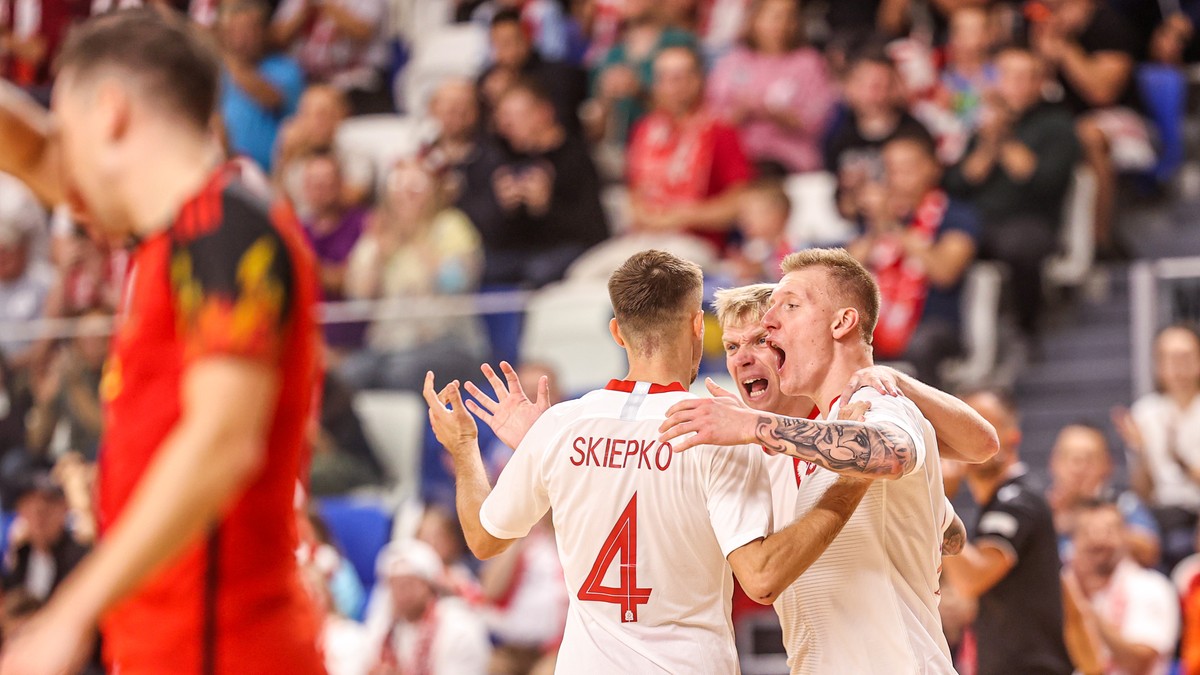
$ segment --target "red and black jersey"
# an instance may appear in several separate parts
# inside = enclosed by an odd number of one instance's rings
[[[106,424],[100,457],[99,516],[102,534],[118,518],[150,462],[181,418],[183,378],[190,364],[209,356],[231,356],[267,363],[278,372],[281,384],[271,420],[265,468],[226,511],[224,518],[106,615],[102,624],[107,659],[120,673],[324,673],[316,648],[318,621],[298,575],[293,500],[296,478],[306,471],[305,433],[320,376],[315,264],[297,224],[284,206],[274,212],[237,182],[235,173],[224,167],[181,209],[173,226],[143,241],[134,253],[112,351],[101,385]]]

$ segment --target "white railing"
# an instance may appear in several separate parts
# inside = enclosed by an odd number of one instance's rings
[[[1171,258],[1135,263],[1130,271],[1131,333],[1134,399],[1153,390],[1153,344],[1156,333],[1164,326],[1177,321],[1200,321],[1200,257]]]

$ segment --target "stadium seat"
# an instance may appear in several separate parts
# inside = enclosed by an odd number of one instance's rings
[[[375,583],[376,573],[375,564],[378,553],[387,543],[391,537],[392,519],[390,511],[377,501],[345,497],[332,497],[319,500],[318,510],[345,557],[351,562],[365,589],[371,589]]]
[[[602,387],[610,378],[623,376],[627,367],[624,353],[613,341],[608,330],[608,322],[613,317],[605,280],[580,279],[562,282],[545,287],[533,297],[528,307],[521,345],[521,360],[534,360],[547,363],[559,374],[559,389],[569,395]]]
[[[442,28],[433,34],[416,42],[406,69],[394,84],[396,99],[404,104],[400,108],[410,115],[424,115],[434,91],[448,77],[463,77],[474,79],[482,70],[488,57],[489,41],[486,29],[474,24],[458,24]]]
[[[1161,183],[1169,181],[1182,164],[1185,157],[1184,125],[1187,105],[1188,85],[1186,74],[1177,68],[1164,65],[1147,63],[1139,66],[1136,77],[1139,91],[1147,113],[1157,132],[1159,144],[1159,159],[1153,171],[1154,178]]]
[[[964,280],[961,311],[963,356],[943,364],[942,374],[945,379],[958,387],[977,386],[984,384],[996,365],[999,348],[999,321],[1003,279],[1003,269],[999,264],[976,262],[968,272]]]
[[[844,244],[856,234],[852,225],[837,212],[835,197],[837,181],[835,176],[825,171],[789,175],[785,181],[785,190],[791,201],[791,214],[787,228],[788,241],[795,248],[804,248],[816,245]]]
[[[1044,270],[1045,283],[1050,287],[1061,288],[1076,288],[1083,284],[1091,271],[1095,257],[1095,240],[1094,236],[1096,180],[1090,169],[1082,165],[1075,168],[1071,185],[1064,203],[1064,209],[1061,227],[1061,252],[1047,261]]]
[[[565,275],[567,281],[607,282],[611,274],[633,254],[648,249],[659,249],[693,262],[706,269],[714,265],[718,260],[709,245],[690,235],[640,233],[614,237],[591,248],[577,259],[568,269]]]
[[[395,484],[394,494],[402,499],[416,494],[421,468],[421,452],[424,430],[428,426],[426,406],[420,395],[414,392],[384,391],[362,391],[355,396],[353,407],[362,422],[366,437]]]
[[[393,164],[399,160],[414,156],[424,142],[433,138],[437,132],[436,122],[408,116],[382,114],[352,117],[343,122],[337,131],[336,144],[345,154],[370,159],[377,180],[382,181]]]

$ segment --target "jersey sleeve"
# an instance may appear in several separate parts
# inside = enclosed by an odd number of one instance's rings
[[[870,403],[871,407],[864,415],[864,421],[868,424],[890,424],[907,434],[911,440],[916,460],[909,474],[923,467],[927,453],[923,428],[924,420],[915,404],[904,396],[895,396],[883,395],[870,388],[862,388],[852,396],[852,401],[865,401]]]
[[[545,514],[549,508],[549,496],[542,465],[547,446],[557,438],[557,428],[552,411],[547,411],[538,420],[526,435],[501,473],[492,491],[481,506],[480,517],[481,524],[491,535],[500,539],[517,539],[526,536],[530,530]]]
[[[739,446],[730,448],[713,448],[706,485],[707,507],[711,524],[724,556],[750,542],[768,535],[773,530],[771,489],[762,451],[756,446]]]
[[[944,497],[944,510],[940,529],[943,536],[947,532],[952,525],[957,514],[952,503],[948,497]]]
[[[294,287],[292,263],[288,250],[266,214],[227,198],[221,222],[211,231],[176,242],[171,258],[170,279],[177,310],[178,325],[187,361],[217,354],[273,363],[279,358]]]
[[[979,545],[991,545],[1012,557],[1015,564],[1027,550],[1035,527],[1029,511],[1016,501],[1005,501],[998,498],[990,507],[981,514],[976,530],[975,543]]]

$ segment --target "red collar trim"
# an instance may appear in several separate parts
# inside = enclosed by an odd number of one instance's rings
[[[818,406],[814,405],[807,417],[808,420],[818,420],[821,416],[821,412]]]
[[[654,384],[650,384],[649,394],[654,394],[672,392],[685,392],[689,391],[679,382],[674,382],[668,385]],[[637,382],[624,380],[613,379],[604,387],[606,390],[617,391],[628,393],[632,393]]]

